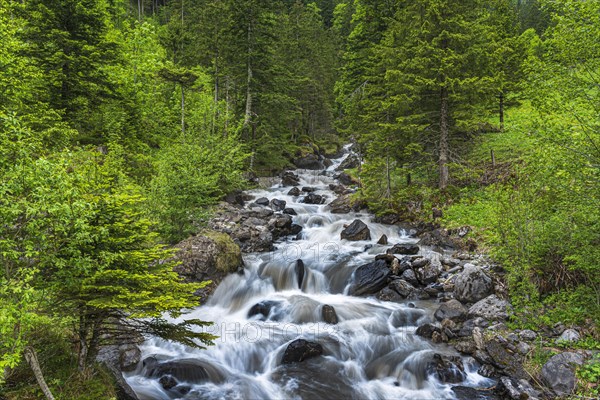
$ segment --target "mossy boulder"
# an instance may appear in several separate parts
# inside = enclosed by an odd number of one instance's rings
[[[213,292],[221,281],[229,274],[237,271],[242,265],[242,259],[240,247],[232,240],[230,236],[224,233],[210,230],[206,230],[181,242],[175,246],[178,250],[175,257],[181,263],[173,269],[188,282],[197,282],[210,281],[212,282],[197,293],[204,301]]]

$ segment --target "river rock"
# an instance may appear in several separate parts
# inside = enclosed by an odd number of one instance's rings
[[[420,268],[415,268],[414,264],[412,269],[416,270],[416,275],[419,281],[423,285],[427,285],[436,282],[443,270],[441,264],[438,259],[434,259],[432,258],[429,263]]]
[[[346,195],[342,195],[334,200],[330,203],[328,205],[331,213],[336,214],[340,214],[349,213],[357,210],[354,210],[351,204],[350,198]]]
[[[402,279],[414,286],[418,285],[420,283],[419,282],[415,273],[412,269],[408,269],[404,271],[400,277]]]
[[[430,323],[426,323],[426,324],[419,326],[415,332],[416,335],[423,337],[430,340],[435,332],[440,333],[441,333],[441,329],[438,327]]]
[[[225,201],[230,204],[236,206],[243,207],[246,201],[251,200],[252,197],[247,194],[241,190],[236,190],[234,191],[229,193],[224,197],[224,201]]]
[[[264,197],[260,197],[253,202],[261,206],[268,206],[270,202],[268,198]]]
[[[489,390],[490,389],[477,389],[472,387],[460,386],[453,386],[452,389],[457,400],[501,400],[502,398]]]
[[[297,212],[292,208],[285,208],[283,211],[284,214],[292,215],[293,216],[297,215]]]
[[[349,294],[356,296],[368,295],[376,293],[387,285],[387,281],[390,274],[391,273],[385,261],[381,260],[378,260],[371,263],[365,264],[356,269],[353,275],[352,282],[353,282],[349,290]]]
[[[404,298],[401,296],[396,292],[388,287],[385,287],[377,293],[376,297],[378,300],[390,302],[401,302]]]
[[[559,396],[568,396],[573,392],[576,382],[576,376],[575,371],[577,366],[581,366],[585,359],[579,354],[571,352],[563,352],[552,357],[546,362],[542,368],[541,375],[542,380]]]
[[[502,393],[508,398],[514,400],[519,400],[523,399],[534,400],[538,399],[540,396],[540,392],[534,389],[528,381],[524,379],[518,380],[505,376],[502,376],[499,381],[497,390]]]
[[[210,284],[197,292],[203,301],[213,292],[221,281],[229,274],[235,272],[238,268],[242,266],[242,260],[240,247],[227,235],[223,233],[208,230],[189,238],[181,242],[175,246],[178,250],[175,256],[176,260],[182,262],[173,269],[186,280],[190,282],[201,282],[211,280]]]
[[[388,287],[397,293],[404,298],[412,298],[416,290],[415,287],[405,280],[401,279],[397,279],[389,283]]]
[[[154,378],[159,379],[166,376],[174,378],[177,382],[200,383],[209,381],[215,383],[223,382],[225,379],[223,372],[204,361],[197,359],[181,359],[161,362],[152,356],[144,360],[144,375],[149,378]]]
[[[414,255],[418,253],[420,249],[419,250],[419,246],[410,244],[397,244],[387,251],[391,254],[412,255]]]
[[[301,201],[302,203],[309,204],[323,204],[325,200],[323,196],[313,193],[308,193]]]
[[[284,200],[276,199],[272,199],[270,202],[271,208],[275,211],[280,211],[284,210],[286,205],[286,201]]]
[[[248,312],[247,318],[251,318],[255,316],[261,316],[258,318],[262,321],[270,320],[275,321],[279,320],[281,316],[278,313],[277,307],[278,307],[282,304],[277,301],[268,300],[264,300],[252,306]]]
[[[500,369],[504,375],[507,375],[519,379],[526,379],[528,376],[523,367],[523,359],[514,346],[510,345],[506,340],[500,336],[497,336],[485,343],[485,349],[490,358],[491,364]]]
[[[299,176],[290,171],[284,171],[281,176],[282,178],[282,185],[285,186],[297,186],[299,183]]]
[[[336,312],[333,306],[327,304],[322,306],[321,313],[324,322],[334,325],[338,323],[338,317]]]
[[[296,362],[301,362],[308,359],[319,356],[323,354],[323,349],[322,345],[318,343],[312,342],[302,339],[296,339],[289,344],[286,349],[283,356],[281,363],[284,364],[288,364]]]
[[[335,194],[340,195],[346,194],[348,193],[348,189],[343,185],[339,184],[338,185],[334,184],[329,184],[329,189],[333,191]]]
[[[375,258],[375,260],[382,260],[386,261],[387,264],[390,265],[397,259],[394,255],[385,253],[387,254],[378,254]]]
[[[294,235],[298,235],[303,229],[304,228],[300,225],[296,224],[292,224],[290,230],[290,234]]]
[[[345,172],[343,172],[333,178],[340,180],[339,181],[340,183],[346,186],[354,185],[358,185],[358,181]]]
[[[345,239],[351,241],[370,240],[371,238],[370,231],[368,227],[365,223],[360,220],[356,219],[347,227],[341,232],[341,239]]]
[[[294,187],[290,189],[287,194],[289,196],[300,196],[301,193],[299,188],[298,187]]]
[[[276,214],[273,218],[269,220],[267,227],[269,231],[275,239],[299,233],[296,228],[293,227],[292,218],[289,214]]]
[[[317,191],[317,188],[308,186],[305,186],[301,188],[302,192],[311,193]]]
[[[461,358],[457,356],[443,356],[437,353],[433,355],[433,360],[428,363],[426,369],[427,373],[437,378],[442,383],[461,383],[466,377],[463,364]]]
[[[285,391],[285,395],[280,398],[293,399],[311,399],[346,400],[354,399],[357,400],[364,398],[356,388],[356,381],[339,372],[339,364],[335,361],[321,357],[307,360],[300,363],[293,363],[280,365],[270,375],[270,380],[279,385]],[[252,397],[249,399],[265,399],[273,397],[270,391],[259,397]]]
[[[505,300],[499,298],[494,294],[479,301],[469,308],[468,313],[469,318],[480,317],[490,321],[502,321],[508,319],[508,311],[509,303]]]
[[[377,242],[377,244],[382,245],[387,245],[388,243],[388,239],[386,235],[384,233]]]
[[[398,309],[393,312],[390,317],[390,321],[393,326],[397,328],[400,327],[412,327],[417,326],[422,323],[428,320],[426,312],[424,310],[415,308],[404,308],[402,309]]]
[[[119,360],[119,364],[121,371],[126,372],[130,372],[136,370],[138,366],[141,361],[141,352],[140,348],[136,345],[131,344],[127,345],[120,349]]]
[[[435,311],[434,316],[439,322],[445,319],[449,319],[455,322],[463,322],[467,314],[467,309],[458,301],[453,299],[441,304],[439,308]]]
[[[302,288],[303,280],[304,282],[305,270],[305,266],[302,260],[298,259],[295,264],[295,273],[297,280],[299,289],[300,288]]]
[[[162,376],[159,380],[159,384],[166,390],[170,390],[177,386],[179,382],[173,377],[170,375],[164,375],[166,376]]]
[[[454,295],[457,300],[468,303],[474,303],[490,295],[493,289],[493,281],[481,268],[472,264],[465,264],[463,271],[457,275],[455,282]]]

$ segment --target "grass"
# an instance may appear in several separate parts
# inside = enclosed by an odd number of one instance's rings
[[[98,365],[92,366],[82,373],[77,370],[77,362],[72,344],[64,339],[66,335],[61,331],[64,327],[43,326],[31,337],[31,343],[37,351],[41,369],[47,384],[57,400],[112,400],[117,398],[114,386],[114,380],[110,373]],[[8,400],[38,400],[44,397],[27,363],[23,360],[20,365],[11,371],[8,376],[5,385],[0,387],[0,398]]]

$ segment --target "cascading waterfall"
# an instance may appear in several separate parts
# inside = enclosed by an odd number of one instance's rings
[[[426,367],[435,353],[455,355],[452,349],[443,345],[436,345],[414,334],[417,326],[431,320],[435,301],[417,301],[400,304],[346,295],[352,274],[357,267],[368,262],[394,244],[417,242],[394,226],[375,223],[371,215],[364,213],[332,214],[326,205],[301,204],[302,197],[287,196],[290,187],[276,185],[268,189],[250,191],[251,196],[285,200],[295,211],[294,222],[304,227],[298,237],[278,243],[274,252],[248,254],[244,256],[245,273],[229,275],[218,287],[209,301],[181,318],[194,318],[215,322],[206,331],[219,336],[214,345],[204,351],[150,337],[141,347],[145,364],[142,369],[128,374],[125,378],[141,399],[315,399],[319,398],[362,399],[414,399],[455,398],[450,385],[443,384],[427,374]],[[336,197],[329,188],[335,168],[343,161],[343,157],[334,161],[324,174],[313,171],[297,170],[301,186],[315,187],[316,194],[325,196],[328,203]],[[288,344],[299,337],[322,345],[324,355],[298,363],[282,364],[281,359]],[[358,218],[365,222],[371,231],[372,240],[351,242],[339,238],[344,226]],[[154,363],[166,363],[179,378],[168,391],[153,371]],[[491,383],[476,373],[476,367],[465,360],[466,378],[462,385],[480,386]],[[325,305],[334,307],[339,322],[334,325],[323,322],[322,312]],[[383,233],[391,245],[374,244]],[[304,268],[296,268],[298,260],[302,260]],[[249,310],[261,310],[249,317]]]

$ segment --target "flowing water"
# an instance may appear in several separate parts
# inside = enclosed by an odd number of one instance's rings
[[[193,383],[184,383],[166,391],[155,377],[148,377],[147,367],[130,374],[126,379],[141,399],[423,399],[454,398],[450,385],[443,384],[427,374],[426,367],[434,353],[455,355],[452,349],[443,345],[436,345],[414,334],[417,326],[431,320],[436,303],[432,301],[394,303],[346,295],[353,272],[359,266],[368,262],[394,244],[417,242],[396,227],[373,222],[372,215],[365,213],[331,214],[326,205],[301,204],[302,197],[287,196],[290,188],[277,184],[268,189],[250,191],[253,196],[285,200],[297,213],[293,222],[303,226],[303,231],[296,237],[277,243],[274,252],[244,255],[245,273],[231,275],[222,282],[207,303],[181,318],[196,318],[215,323],[204,330],[219,336],[214,345],[203,351],[153,338],[148,339],[142,347],[143,358],[152,356],[161,361],[178,361],[184,367],[189,364],[203,366],[204,373],[189,378]],[[325,351],[323,355],[303,362],[281,365],[281,359],[288,344],[299,338],[320,343]],[[337,196],[329,189],[329,183],[338,183],[333,179],[334,171],[344,157],[336,160],[324,175],[314,171],[297,170],[301,185],[313,187],[330,202]],[[339,239],[343,227],[358,218],[369,225],[372,240],[352,242]],[[489,385],[489,381],[476,373],[476,365],[465,359],[467,378],[461,385],[472,386]],[[324,323],[321,314],[324,304],[335,308],[339,322],[335,325]],[[260,301],[266,311],[248,318],[250,309]],[[304,262],[304,276],[299,276],[295,269],[298,258]],[[382,234],[387,235],[390,246],[374,244]]]

